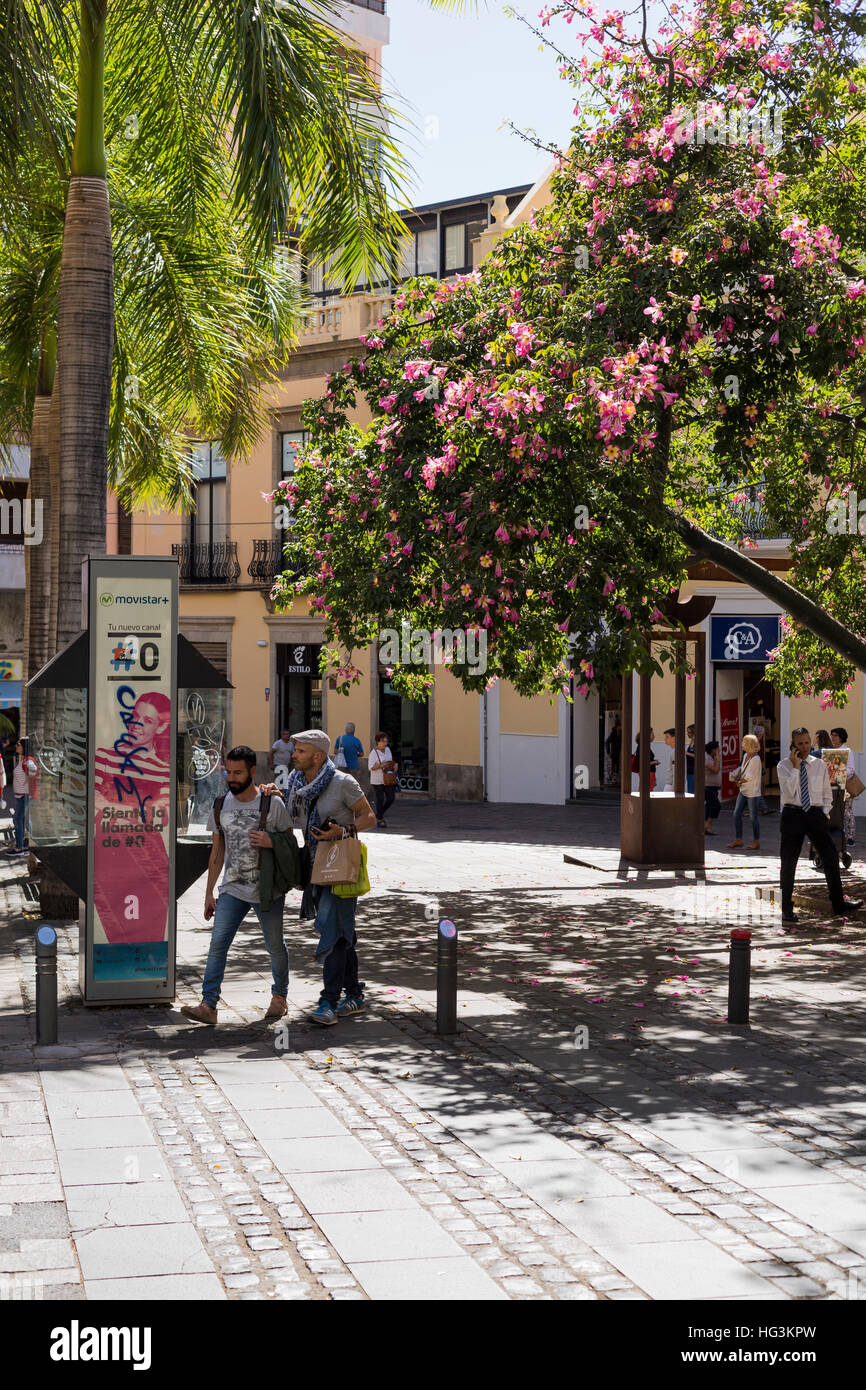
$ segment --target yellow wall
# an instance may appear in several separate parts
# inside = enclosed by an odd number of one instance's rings
[[[479,696],[465,692],[457,678],[444,667],[437,667],[434,697],[435,763],[480,766],[480,725]]]
[[[333,744],[338,736],[344,733],[346,722],[355,723],[355,732],[362,744],[366,755],[372,748],[375,731],[371,728],[370,651],[354,651],[351,655],[351,663],[362,670],[362,674],[359,685],[352,685],[345,696],[336,691],[328,689],[326,694],[327,708],[327,731]]]
[[[541,695],[528,699],[519,695],[509,681],[500,681],[500,729],[501,733],[556,736],[558,732],[558,707],[556,702],[551,703],[546,695]]]
[[[822,711],[819,699],[802,697],[792,698],[789,704],[789,727],[781,729],[782,755],[787,755],[791,729],[805,726],[813,737],[818,729],[829,730],[840,726],[847,729],[849,736],[849,746],[856,750],[860,750],[862,723],[863,697],[863,679],[859,674],[851,694],[850,703],[843,709],[830,708]]]

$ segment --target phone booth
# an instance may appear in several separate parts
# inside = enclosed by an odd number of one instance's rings
[[[662,606],[665,617],[677,626],[653,631],[651,641],[694,648],[694,794],[686,791],[686,675],[675,675],[673,792],[650,791],[651,674],[639,675],[638,730],[641,734],[639,747],[638,792],[632,792],[632,751],[635,740],[631,673],[622,678],[621,862],[626,865],[679,869],[703,869],[705,854],[704,832],[706,641],[704,631],[688,631],[689,624],[701,622],[709,613],[716,599],[697,595],[683,604],[672,602]]]
[[[192,807],[203,804],[203,785],[220,772],[230,687],[228,681],[178,633],[178,560],[128,556],[87,558],[83,566],[86,629],[29,682],[28,726],[39,770],[38,797],[31,804],[32,851],[80,898],[79,979],[85,1004],[149,1003],[169,1001],[175,996],[176,900],[206,868],[210,842],[192,816]]]

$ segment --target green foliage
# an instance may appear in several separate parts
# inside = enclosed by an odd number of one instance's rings
[[[504,675],[523,693],[567,691],[570,670],[582,694],[612,673],[648,667],[647,634],[694,557],[674,530],[677,513],[745,549],[755,546],[744,523],[745,489],[758,496],[768,530],[794,540],[793,582],[858,632],[866,632],[861,541],[826,536],[825,494],[850,483],[866,492],[862,442],[866,316],[862,143],[866,97],[860,54],[864,25],[854,6],[834,8],[814,24],[812,7],[736,2],[699,5],[647,49],[616,12],[599,20],[576,2],[559,7],[605,48],[599,60],[559,58],[580,91],[574,138],[557,165],[550,204],[505,237],[472,277],[404,285],[388,317],[366,341],[367,360],[348,364],[306,413],[313,445],[284,494],[297,519],[288,554],[299,568],[311,554],[316,562],[305,580],[276,586],[280,604],[305,591],[326,620],[326,634],[351,650],[386,626],[481,627],[488,638],[487,669],[454,668],[468,690]],[[804,691],[826,677],[837,690],[851,673],[820,644],[793,631],[783,644],[792,659],[769,669]],[[407,694],[431,683],[427,671],[409,663],[393,680]],[[374,417],[366,430],[347,419],[361,394]],[[723,117],[734,144],[707,138]],[[744,131],[743,112],[768,113]]]

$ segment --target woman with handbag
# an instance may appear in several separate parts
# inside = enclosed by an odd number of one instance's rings
[[[730,779],[738,786],[738,794],[734,810],[734,840],[727,845],[729,849],[743,846],[742,832],[744,812],[748,806],[753,830],[753,843],[748,847],[753,850],[760,850],[759,809],[763,766],[759,754],[759,740],[754,735],[746,734],[742,741],[743,758],[737,772],[732,774]]]
[[[393,758],[388,742],[387,732],[378,731],[375,738],[375,746],[368,758],[371,787],[374,796],[377,827],[388,828],[384,817],[394,800],[397,788],[397,763]]]

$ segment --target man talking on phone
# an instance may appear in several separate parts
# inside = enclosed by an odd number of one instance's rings
[[[271,833],[291,830],[291,821],[282,799],[255,785],[256,755],[252,748],[241,744],[228,752],[225,761],[229,792],[216,800],[207,825],[213,833],[205,899],[204,920],[215,919],[199,1005],[181,1007],[181,1014],[197,1022],[216,1025],[217,1010],[229,947],[250,907],[256,912],[270,958],[273,975],[272,999],[264,1019],[273,1021],[286,1015],[289,974],[289,959],[283,933],[284,894],[274,897],[269,910],[261,906],[259,887],[261,849],[274,847]],[[216,881],[224,869],[218,897],[214,897]]]
[[[792,731],[791,753],[788,759],[780,761],[777,767],[782,806],[780,819],[781,841],[780,851],[781,867],[780,878],[782,921],[785,926],[797,923],[792,903],[796,865],[806,836],[822,860],[833,912],[840,916],[862,907],[862,901],[844,897],[839,868],[838,853],[828,830],[828,815],[832,805],[832,793],[827,767],[823,760],[810,756],[811,740],[809,732],[803,727]]]

